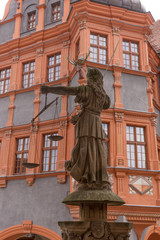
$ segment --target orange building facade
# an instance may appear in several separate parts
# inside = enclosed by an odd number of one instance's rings
[[[45,96],[40,93],[40,89],[43,84],[50,86],[60,85],[65,86],[73,86],[86,84],[86,79],[80,79],[75,67],[69,63],[68,58],[73,59],[83,58],[91,51],[90,55],[85,63],[85,71],[89,68],[97,68],[104,74],[104,87],[111,100],[111,108],[103,111],[101,116],[106,137],[106,149],[108,156],[108,171],[113,191],[125,200],[125,205],[118,207],[108,207],[108,221],[128,221],[133,223],[130,240],[160,240],[160,228],[159,223],[160,213],[160,92],[159,71],[160,59],[148,36],[152,33],[151,27],[154,22],[152,15],[144,10],[139,1],[105,0],[90,1],[86,0],[77,1],[63,0],[59,1],[51,0],[9,0],[6,6],[4,16],[0,24],[0,180],[0,239],[11,240],[33,233],[33,239],[52,240],[61,240],[61,235],[57,222],[65,220],[78,219],[78,208],[73,206],[67,207],[61,203],[67,194],[75,189],[75,182],[64,169],[64,162],[70,159],[72,149],[75,143],[74,132],[74,127],[70,122],[71,117],[79,112],[79,107],[74,102],[74,97],[62,96],[34,121],[34,125],[30,122],[46,104]],[[47,139],[50,134],[58,134],[64,137],[59,143]],[[22,162],[39,163],[39,167],[32,169],[24,169]],[[47,103],[53,101],[57,96],[49,93]]]

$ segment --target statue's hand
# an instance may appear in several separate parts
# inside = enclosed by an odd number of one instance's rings
[[[41,93],[44,94],[48,93],[48,86],[41,86]]]

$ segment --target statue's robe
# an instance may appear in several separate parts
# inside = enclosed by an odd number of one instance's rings
[[[105,101],[100,102],[100,98],[97,97],[92,87],[88,85],[76,87],[77,94],[76,95],[75,102],[78,102],[82,107],[82,111],[77,117],[75,127],[75,136],[77,141],[75,146],[72,151],[71,161],[71,165],[70,174],[76,181],[81,182],[86,182],[90,183],[99,182],[108,182],[107,165],[107,157],[105,145],[105,134],[102,128],[102,124],[100,116],[102,109],[107,109],[109,106],[109,98],[106,94]]]

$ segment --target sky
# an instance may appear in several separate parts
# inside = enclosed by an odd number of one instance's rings
[[[147,11],[150,11],[155,20],[156,20],[160,19],[160,0],[141,0],[142,5],[143,4]],[[0,19],[4,18],[3,17],[5,6],[8,1],[9,0],[0,0]]]

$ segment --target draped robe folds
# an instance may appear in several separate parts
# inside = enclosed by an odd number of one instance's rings
[[[96,95],[94,89],[91,84],[85,86],[71,87],[60,86],[52,87],[43,86],[41,89],[42,93],[55,93],[61,95],[76,95],[75,102],[79,103],[81,107],[81,112],[77,115],[72,117],[72,123],[74,122],[75,126],[75,130],[76,144],[72,151],[71,160],[66,162],[66,170],[70,172],[71,176],[78,182],[96,183],[108,183],[107,164],[107,158],[105,146],[105,134],[102,128],[102,124],[100,116],[102,109],[108,109],[110,104],[110,100],[107,94],[102,98]]]
[[[109,107],[109,98],[106,94],[105,100],[107,100],[101,104],[95,94],[93,88],[88,85],[82,86],[77,87],[78,92],[74,102],[78,102],[82,107],[82,111],[77,118],[77,122],[75,126],[75,130],[76,144],[72,151],[71,159],[70,163],[71,165],[70,174],[76,181],[81,182],[95,183],[99,182],[108,182],[107,165],[107,158],[105,146],[105,134],[102,128],[102,124],[100,114],[103,108],[105,109]]]

